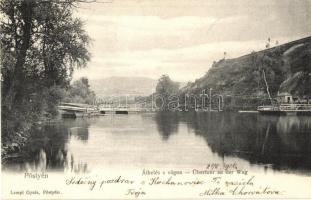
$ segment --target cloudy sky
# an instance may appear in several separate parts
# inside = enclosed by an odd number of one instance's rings
[[[157,79],[162,74],[168,74],[174,81],[193,81],[206,73],[214,60],[223,59],[223,54],[227,51],[227,58],[237,57],[255,50],[265,49],[267,38],[271,38],[273,45],[277,40],[280,44],[304,37],[311,36],[311,0],[305,0],[222,0],[100,0],[96,0],[100,3],[91,3],[81,4],[78,10],[78,15],[85,23],[85,28],[93,41],[90,47],[92,59],[87,68],[75,72],[74,79],[85,76],[91,79],[99,79],[112,76],[143,76]]]

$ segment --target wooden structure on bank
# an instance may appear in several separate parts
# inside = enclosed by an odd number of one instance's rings
[[[273,105],[265,106],[259,106],[257,111],[263,114],[267,114],[288,115],[311,115],[311,101],[307,98],[303,98],[295,97],[288,93],[282,93],[278,95],[276,99],[277,101],[278,102]]]

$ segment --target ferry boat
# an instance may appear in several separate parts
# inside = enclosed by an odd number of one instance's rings
[[[260,106],[258,107],[257,111],[262,114],[271,114],[276,115],[274,114],[281,115],[311,115],[311,102],[309,102],[309,99],[299,99],[298,97],[294,98],[288,93],[284,93],[286,94],[279,94],[277,98],[277,102],[272,105]]]
[[[263,106],[259,106],[257,110],[258,110],[259,113],[266,114],[270,114],[289,115],[311,115],[311,104],[279,104],[281,105]]]

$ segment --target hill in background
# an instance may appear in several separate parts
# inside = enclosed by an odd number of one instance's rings
[[[268,99],[267,86],[272,97],[276,97],[279,93],[288,93],[298,97],[311,99],[311,37],[301,39],[261,51],[257,52],[253,52],[247,55],[232,59],[223,59],[213,64],[213,65],[205,75],[181,89],[181,94],[200,94],[202,90],[212,88],[214,94],[220,94],[226,97],[230,97],[229,104],[234,107],[233,104],[239,108],[247,106],[254,107],[262,103],[264,99]],[[245,100],[239,106],[237,102],[237,98]],[[251,104],[250,99],[256,99]],[[228,100],[224,105],[228,107]],[[234,97],[234,103],[231,102]]]
[[[93,91],[96,93],[97,97],[114,96],[125,96],[129,95],[134,96],[147,96],[153,93],[155,89],[157,82],[157,80],[149,78],[143,77],[110,77],[106,78],[97,80],[90,80],[90,85]]]

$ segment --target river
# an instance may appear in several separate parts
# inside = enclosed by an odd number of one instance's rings
[[[3,171],[38,171],[42,170],[55,171],[87,172],[106,167],[175,167],[173,168],[203,166],[208,163],[233,162],[254,171],[277,171],[281,173],[290,173],[310,176],[311,169],[311,117],[303,116],[265,116],[254,113],[171,113],[161,112],[157,113],[147,113],[123,115],[109,115],[91,118],[64,119],[38,127],[34,130],[31,138],[22,151],[22,155],[2,166]]]

